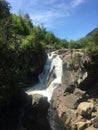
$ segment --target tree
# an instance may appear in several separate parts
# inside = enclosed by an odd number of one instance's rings
[[[55,43],[56,39],[56,38],[53,33],[49,32],[47,32],[45,36],[45,39],[47,44],[51,44]]]
[[[68,48],[73,48],[77,49],[81,48],[80,42],[72,40],[71,39],[68,45]]]
[[[67,48],[68,46],[68,41],[65,39],[60,39],[60,43],[58,44],[60,44],[62,48]]]
[[[8,17],[10,14],[10,5],[7,1],[3,0],[0,0],[0,19],[2,19]]]

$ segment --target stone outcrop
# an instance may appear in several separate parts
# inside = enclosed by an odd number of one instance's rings
[[[63,67],[64,73],[62,79],[62,85],[55,89],[51,102],[51,104],[49,110],[49,117],[50,125],[54,124],[55,127],[50,127],[53,129],[51,130],[97,130],[98,128],[98,110],[97,101],[92,97],[91,97],[90,93],[88,93],[87,89],[82,89],[84,84],[84,87],[90,85],[88,82],[90,81],[88,80],[87,80],[89,76],[89,73],[87,69],[86,70],[84,64],[87,65],[90,61],[89,57],[85,54],[82,53],[81,50],[64,50],[58,52],[63,60]],[[61,125],[63,127],[59,128],[57,126],[58,126],[57,124]],[[92,83],[91,86],[93,85]]]
[[[20,91],[13,96],[13,101],[11,102],[11,106],[10,106],[7,108],[0,109],[0,130],[51,130],[48,121],[47,117],[48,115],[48,109],[50,104],[47,101],[47,97],[43,97],[43,96],[38,94],[31,96],[29,96],[23,91],[18,90]]]
[[[27,130],[31,130],[35,129],[36,130],[51,130],[50,127],[49,123],[48,122],[47,115],[48,117],[48,109],[50,104],[48,103],[47,98],[48,97],[43,97],[42,95],[36,94],[32,96],[32,101],[31,105],[32,103],[31,107],[28,108],[25,113],[24,118],[24,126],[26,129]]]
[[[92,115],[94,112],[93,102],[88,100],[88,96],[84,93],[84,90],[83,92],[81,91],[82,94],[79,94],[75,93],[79,90],[74,90],[74,92],[73,93],[69,93],[67,92],[66,96],[64,92],[64,91],[61,90],[61,87],[60,87],[56,89],[53,95],[52,104],[49,110],[49,114],[50,120],[51,122],[51,118],[53,118],[55,123],[55,119],[52,117],[54,117],[54,113],[58,114],[56,115],[59,119],[62,125],[64,125],[65,129],[68,130],[84,130],[84,128],[86,128],[92,124]],[[79,98],[80,96],[80,100]],[[83,104],[83,108],[82,106]],[[55,130],[54,128],[53,130]],[[60,130],[62,130],[61,128]],[[76,96],[77,95],[79,96]]]

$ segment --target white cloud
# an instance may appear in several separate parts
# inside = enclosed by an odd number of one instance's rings
[[[71,1],[65,0],[60,0],[62,1],[56,0],[49,0],[51,1],[44,0],[41,2],[40,0],[36,0],[36,5],[38,6],[33,9],[35,10],[30,12],[32,12],[31,16],[34,22],[40,24],[38,23],[43,23],[46,25],[44,26],[49,26],[49,27],[53,24],[59,19],[68,17],[69,15],[70,17],[71,12],[85,1],[83,0],[69,0]]]
[[[73,8],[75,8],[84,2],[84,0],[73,0],[72,3],[71,3]]]
[[[58,20],[58,21],[63,18],[65,18],[69,16],[70,16],[70,12],[71,12],[77,7],[85,1],[83,0],[69,0],[71,1],[67,0],[41,0],[43,1],[39,0],[29,0],[29,3],[28,0],[20,0],[19,2],[12,0],[8,0],[8,1],[13,4],[12,5],[14,11],[14,13],[16,9],[18,11],[16,11],[17,13],[20,9],[21,10],[26,13],[28,13],[34,22],[34,23],[38,24],[42,23],[46,24],[44,25],[49,27],[53,25],[51,24],[55,24],[56,21]]]

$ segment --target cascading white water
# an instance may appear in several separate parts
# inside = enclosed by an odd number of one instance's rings
[[[49,55],[48,53],[48,57],[45,65],[44,68],[43,72],[39,75],[39,83],[34,86],[30,88],[29,89],[29,90],[25,92],[29,95],[38,94],[40,94],[44,96],[48,97],[48,101],[50,102],[52,95],[53,92],[55,88],[59,86],[60,83],[61,85],[61,80],[63,72],[62,69],[62,61],[58,54],[57,54],[54,52],[53,52]],[[52,80],[48,87],[47,86],[47,81],[49,77],[49,75],[53,69],[53,72],[55,76],[53,80],[53,82]]]

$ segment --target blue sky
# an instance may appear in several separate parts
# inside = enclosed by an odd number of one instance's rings
[[[96,27],[98,27],[98,0],[7,0],[11,5],[12,9],[11,10],[12,13],[19,13],[20,11],[29,14],[34,24],[38,25],[39,24],[43,23],[46,28],[48,31],[52,31],[57,37],[64,38],[68,40],[72,39],[75,40],[76,40],[84,36],[89,32],[91,31]]]

